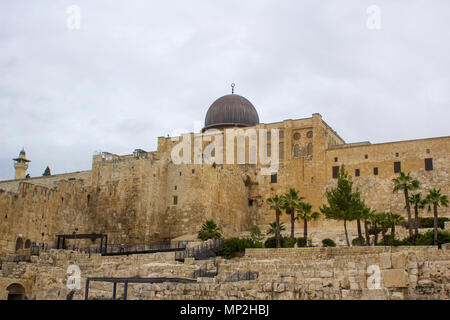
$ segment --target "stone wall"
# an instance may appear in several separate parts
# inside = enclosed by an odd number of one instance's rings
[[[82,180],[84,185],[90,185],[91,181],[91,170],[81,171],[62,174],[56,174],[48,176],[44,176],[32,177],[27,179],[23,179],[9,180],[0,181],[0,189],[6,191],[15,192],[18,190],[20,183],[24,182],[49,188],[52,188],[58,185],[61,180]]]
[[[313,114],[310,118],[290,120],[269,124],[261,124],[248,129],[281,129],[282,157],[276,183],[271,181],[271,176],[261,174],[261,163],[240,165],[230,164],[173,164],[170,153],[175,145],[171,138],[159,137],[157,151],[148,153],[144,156],[104,154],[93,156],[92,170],[50,176],[0,182],[0,254],[14,251],[15,243],[19,238],[41,243],[56,244],[56,234],[71,233],[77,228],[79,233],[103,233],[108,235],[110,244],[131,244],[187,236],[194,238],[204,220],[211,219],[216,221],[226,237],[237,235],[257,224],[264,230],[275,218],[275,212],[269,208],[266,199],[275,195],[285,193],[292,187],[300,190],[300,195],[313,205],[313,211],[317,211],[326,201],[323,193],[337,183],[332,177],[332,167],[345,164],[367,204],[377,211],[389,211],[405,215],[403,194],[392,194],[394,172],[393,163],[400,160],[402,169],[422,182],[421,192],[426,193],[430,187],[440,188],[443,194],[449,194],[450,164],[450,137],[426,139],[378,144],[363,143],[347,144],[322,119],[321,114]],[[342,222],[322,219],[308,223],[309,233],[317,245],[324,238],[343,239]],[[424,158],[433,158],[433,171],[425,171]],[[439,216],[450,216],[450,208],[439,207]],[[281,219],[288,228],[290,216],[282,214]],[[295,226],[299,236],[302,232],[302,222],[298,221]],[[426,210],[421,210],[420,216],[432,215]],[[350,232],[354,234],[355,224],[349,223]],[[373,167],[379,168],[379,175],[373,175]],[[355,169],[360,169],[361,176],[355,177]]]
[[[48,245],[56,246],[56,234],[71,233],[77,228],[80,234],[89,232],[88,213],[88,202],[87,195],[90,193],[84,185],[82,180],[63,180],[59,182],[58,187],[52,188],[31,184],[27,182],[20,182],[17,192],[7,192],[0,190],[0,211],[2,223],[0,223],[0,258],[6,254],[10,253],[14,253],[17,241],[22,242],[22,249],[27,241],[31,242],[44,243]]]
[[[87,277],[166,277],[193,278],[194,272],[202,269],[217,272],[217,276],[210,278],[198,278],[196,283],[129,284],[128,299],[334,299],[448,299],[450,288],[450,246],[445,244],[441,250],[434,247],[362,247],[338,248],[259,249],[247,249],[244,257],[231,260],[218,259],[205,261],[186,259],[185,263],[175,262],[173,253],[167,253],[114,257],[90,256],[69,251],[53,250],[32,258],[32,263],[3,263],[0,279],[0,298],[6,298],[6,287],[13,283],[24,283],[28,299],[65,299],[70,290],[65,286],[68,278],[67,267],[72,264],[79,265],[81,272],[81,288],[74,294],[74,299],[83,299],[85,281]],[[90,285],[89,298],[110,298],[112,293],[112,284],[94,283]],[[375,289],[368,288],[368,278],[373,275],[374,270],[380,272],[380,287]],[[119,285],[117,298],[121,297],[123,287]]]

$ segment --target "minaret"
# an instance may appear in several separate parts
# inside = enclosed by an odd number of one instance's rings
[[[16,161],[15,162],[14,164],[15,172],[15,179],[24,179],[25,177],[26,172],[28,168],[28,162],[30,162],[30,160],[27,160],[25,156],[27,156],[23,148],[20,152],[19,157],[12,160]]]

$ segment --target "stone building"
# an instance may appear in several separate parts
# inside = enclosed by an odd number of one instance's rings
[[[409,172],[422,183],[421,191],[426,192],[431,188],[441,188],[442,194],[449,194],[450,154],[450,137],[443,137],[375,144],[369,142],[347,143],[316,112],[311,117],[264,124],[260,123],[256,108],[246,99],[234,93],[217,99],[207,111],[203,134],[192,133],[177,139],[170,137],[159,137],[157,151],[148,152],[138,149],[128,156],[105,153],[94,155],[91,170],[24,179],[28,164],[23,150],[15,161],[15,180],[0,181],[0,254],[14,253],[33,242],[56,246],[56,234],[89,233],[108,234],[110,243],[142,243],[155,240],[193,237],[206,219],[213,219],[218,223],[226,236],[236,235],[258,224],[264,229],[275,217],[266,202],[267,198],[295,186],[316,211],[324,202],[324,191],[335,184],[337,168],[344,163],[367,204],[378,211],[389,211],[404,214],[403,194],[392,194],[392,180],[399,171]],[[342,230],[340,223],[321,219],[311,224],[310,233],[318,237]],[[267,158],[275,159],[272,152],[278,152],[279,164],[274,171],[254,148],[267,145]],[[242,129],[244,144],[239,147],[239,138],[235,138],[233,129]],[[449,208],[440,208],[440,216],[450,216]],[[188,160],[181,163],[174,162],[174,156]],[[242,160],[239,155],[242,146],[244,151]],[[284,214],[282,219],[289,220]]]

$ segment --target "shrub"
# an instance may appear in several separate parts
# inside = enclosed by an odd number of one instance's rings
[[[230,238],[225,240],[223,244],[222,248],[219,254],[223,256],[226,259],[230,259],[235,257],[237,253],[244,253],[246,248],[262,248],[262,243],[258,241],[253,241],[252,239],[246,238],[241,238],[233,237],[235,238]]]
[[[322,241],[323,246],[326,247],[336,247],[336,243],[331,239],[328,238],[324,239]]]
[[[396,246],[407,245],[411,245],[409,237],[406,238],[402,240],[398,239],[396,239],[394,235],[389,234],[389,235],[386,236],[387,244],[385,245],[389,246]],[[383,239],[380,239],[376,245],[380,246],[384,246],[385,244],[384,245]]]
[[[276,241],[275,237],[269,237],[264,243],[264,247],[267,248],[276,248]],[[284,243],[286,238],[282,237],[280,237],[281,246],[282,248],[284,247]]]
[[[432,229],[424,234],[419,234],[417,239],[415,245],[419,245],[428,246],[434,245],[434,233]],[[407,237],[401,240],[393,238],[390,234],[387,238],[387,245],[394,246],[412,246],[415,244]],[[450,243],[450,232],[446,231],[438,231],[438,247],[445,243]],[[382,238],[376,245],[383,246],[384,244]]]
[[[300,247],[307,247],[307,242],[306,242],[304,237],[298,237],[297,240],[297,246]]]
[[[418,227],[421,228],[433,228],[434,226],[434,217],[419,217],[418,223]],[[443,229],[445,228],[444,224],[446,221],[450,221],[450,219],[446,217],[438,217],[438,228]],[[401,224],[404,228],[408,228],[408,222],[406,221]],[[412,219],[412,225],[414,228],[415,224],[415,219]]]
[[[250,238],[254,241],[261,241],[264,237],[259,227],[255,225],[255,226],[252,227],[250,233]]]
[[[282,248],[283,247],[284,248],[292,248],[294,247],[297,240],[294,238],[286,238],[283,242]]]
[[[416,241],[416,245],[433,245],[434,243],[434,232],[435,231],[431,230],[424,234],[420,234],[417,239]],[[438,230],[438,246],[441,247],[441,245],[446,243],[450,243],[450,232],[446,231],[442,231]]]
[[[359,238],[354,238],[351,242],[352,246],[358,246],[360,245]],[[361,238],[361,241],[362,245],[365,245],[365,239],[363,238]]]

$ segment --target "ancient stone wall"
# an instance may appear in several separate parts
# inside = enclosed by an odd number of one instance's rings
[[[393,184],[392,179],[399,175],[394,172],[394,162],[400,162],[401,170],[406,173],[411,172],[411,176],[421,182],[421,186],[419,190],[412,192],[421,192],[425,196],[431,188],[441,188],[442,194],[450,195],[450,137],[427,139],[349,147],[342,146],[327,150],[326,157],[327,164],[325,189],[336,184],[336,179],[332,179],[332,166],[345,165],[348,172],[353,178],[355,187],[358,187],[361,192],[361,196],[369,206],[378,211],[389,211],[399,214],[405,214],[403,192],[392,194]],[[433,170],[425,170],[425,158],[433,158]],[[450,208],[441,207],[438,212],[442,216],[450,216]],[[433,215],[426,210],[421,210],[420,216]],[[360,172],[360,177],[354,176],[357,168]],[[374,168],[378,168],[378,175],[374,175]]]
[[[107,233],[111,244],[140,243],[189,235],[194,236],[206,219],[213,219],[220,225],[226,237],[236,235],[256,224],[265,229],[276,217],[265,201],[268,197],[286,192],[292,187],[300,190],[300,195],[313,205],[313,211],[317,211],[326,201],[324,194],[326,189],[334,186],[337,180],[332,178],[332,167],[345,164],[367,204],[377,210],[404,214],[404,199],[401,193],[393,194],[394,162],[401,162],[401,170],[409,172],[423,183],[420,191],[426,193],[429,188],[440,188],[443,194],[449,194],[450,154],[450,138],[446,137],[380,144],[360,143],[347,145],[322,119],[319,113],[309,118],[258,125],[249,129],[280,129],[281,162],[275,181],[268,175],[262,175],[261,164],[174,164],[171,158],[171,150],[176,145],[170,138],[158,137],[158,151],[148,153],[144,156],[104,154],[94,156],[92,170],[52,176],[0,182],[0,217],[5,222],[0,225],[0,252],[14,251],[14,245],[18,238],[29,239],[34,242],[54,243],[56,234],[71,233],[77,228],[79,233]],[[338,237],[337,233],[343,234],[342,223],[323,219],[309,223],[310,236],[320,243],[319,237]],[[433,170],[425,171],[424,158],[433,158]],[[439,216],[450,216],[450,208],[440,207]],[[301,235],[303,224],[300,220],[296,224],[297,235]],[[281,219],[288,227],[290,218],[283,213]],[[421,210],[420,216],[432,215],[426,210]],[[355,169],[360,169],[360,177],[355,177]],[[375,176],[372,171],[376,166],[379,173]],[[349,229],[353,232],[355,225],[350,223]]]
[[[0,257],[15,252],[17,242],[20,242],[19,249],[24,248],[26,243],[34,242],[47,244],[52,246],[56,245],[56,234],[71,233],[77,228],[79,233],[86,233],[88,230],[88,201],[87,199],[88,191],[82,180],[74,180],[66,181],[62,180],[56,188],[49,188],[42,186],[35,185],[25,182],[20,182],[17,192],[10,192],[0,191],[0,210],[2,223],[0,225]]]
[[[450,288],[450,246],[446,245],[441,250],[434,247],[363,247],[339,248],[260,249],[247,249],[244,257],[239,259],[199,261],[188,259],[183,263],[174,261],[174,253],[166,253],[117,257],[90,256],[69,251],[53,250],[32,259],[32,263],[3,263],[0,279],[0,298],[6,298],[6,287],[13,283],[24,283],[28,299],[65,299],[70,290],[66,286],[68,277],[67,268],[72,264],[79,266],[81,271],[81,288],[74,294],[74,299],[83,299],[86,277],[174,277],[192,279],[200,268],[217,273],[213,278],[198,278],[196,283],[183,283],[133,284],[128,286],[128,299],[336,299],[448,299]],[[112,293],[112,284],[91,282],[89,298],[110,298]],[[119,284],[117,298],[121,297],[123,288]]]

